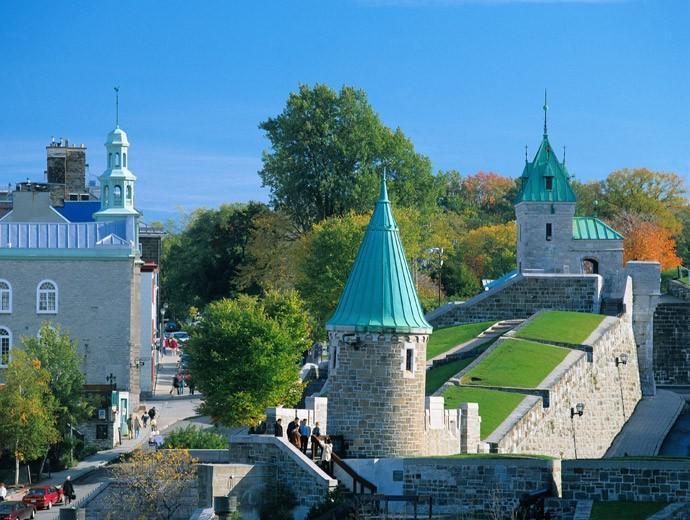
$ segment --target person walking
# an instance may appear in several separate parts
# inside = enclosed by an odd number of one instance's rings
[[[287,437],[289,442],[292,442],[292,435],[295,429],[298,428],[299,424],[298,419],[296,416],[295,419],[290,422],[287,427]]]
[[[168,337],[165,337],[163,341],[163,355],[166,356],[170,345]]]
[[[312,436],[314,436],[321,441],[320,423],[317,421],[312,431]],[[318,455],[319,448],[319,444],[312,441],[312,459],[315,460]]]
[[[153,417],[150,421],[151,427],[151,431],[157,431],[157,420],[154,418]]]
[[[135,413],[133,422],[134,428],[134,434],[136,439],[138,439],[140,435],[141,427],[141,423],[138,414],[136,414]]]
[[[171,389],[170,387],[170,391],[169,394],[172,395],[173,391],[178,395],[180,395],[180,383],[179,374],[175,374],[173,377],[173,384]]]
[[[64,495],[64,500],[66,504],[70,504],[76,497],[74,487],[69,474],[63,484],[62,488]]]
[[[149,417],[152,421],[155,417],[157,412],[156,411],[155,406],[148,410],[148,413]]]
[[[321,456],[322,467],[327,474],[332,475],[332,453],[333,449],[330,437],[327,436],[325,439]]]
[[[0,482],[0,502],[5,501],[6,499],[7,493],[7,489],[4,483],[5,482]]]
[[[179,376],[178,395],[184,395],[185,379],[184,375],[180,374]]]
[[[133,424],[132,415],[127,416],[127,430],[128,428],[127,436],[130,441],[133,437]]]
[[[307,420],[303,419],[300,425],[299,430],[300,437],[301,451],[306,455],[308,445],[311,434],[311,427],[307,424]]]
[[[142,415],[141,419],[143,426],[144,429],[147,428],[147,425],[149,418],[148,414],[145,411]]]
[[[188,383],[189,391],[190,391],[190,395],[194,395],[195,393],[195,384],[194,379],[190,376]]]
[[[301,450],[301,437],[299,431],[299,426],[297,426],[292,430],[291,434],[290,441],[298,450]]]
[[[274,426],[274,436],[283,438],[283,434],[282,419],[279,418],[276,422]],[[190,391],[191,389],[191,384],[190,386]]]

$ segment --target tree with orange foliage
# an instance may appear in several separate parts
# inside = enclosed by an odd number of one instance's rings
[[[623,212],[617,216],[615,226],[624,236],[624,260],[650,260],[660,262],[662,270],[674,268],[682,264],[682,260],[676,255],[676,242],[673,238],[670,230],[655,223],[640,215]]]

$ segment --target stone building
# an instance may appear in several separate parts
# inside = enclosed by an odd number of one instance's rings
[[[516,202],[515,210],[517,222],[517,261],[518,271],[525,272],[536,270],[553,273],[600,274],[606,279],[620,274],[623,268],[623,236],[596,217],[575,217],[576,198],[564,160],[559,161],[549,142],[546,123],[546,104],[543,140],[532,162],[525,159],[525,165],[520,180],[520,189]]]
[[[430,442],[439,450],[454,453],[459,451],[459,439],[447,431],[442,404],[440,408],[440,420],[427,425],[425,403],[426,356],[427,342],[432,329],[424,317],[404,253],[397,225],[392,214],[385,182],[382,178],[379,197],[356,259],[334,314],[327,324],[330,352],[328,414],[328,434],[342,438],[344,451],[350,457],[414,456],[428,453]],[[457,428],[457,417],[452,425]]]
[[[57,325],[77,340],[88,391],[98,396],[100,402],[93,420],[82,428],[87,440],[103,447],[114,446],[120,433],[126,433],[126,417],[138,406],[141,389],[141,372],[145,373],[149,391],[153,374],[152,338],[156,331],[157,271],[155,266],[142,270],[138,232],[139,213],[134,207],[135,176],[127,169],[127,135],[118,127],[107,136],[106,147],[111,158],[101,178],[102,201],[65,201],[59,206],[52,205],[51,195],[45,191],[14,191],[12,209],[0,221],[0,383],[3,378],[2,367],[7,365],[14,348],[20,348],[22,336],[35,336],[44,321]],[[49,180],[64,182],[69,190],[77,190],[77,183],[70,177],[83,163],[80,149],[66,151],[66,170],[61,170],[49,154]],[[70,169],[70,154],[76,155],[75,167]],[[146,321],[144,327],[148,334],[142,334],[142,312]],[[85,187],[82,176],[79,186]]]

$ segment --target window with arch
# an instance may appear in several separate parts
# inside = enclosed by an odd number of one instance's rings
[[[42,314],[56,314],[58,311],[58,288],[55,282],[48,280],[43,280],[38,284],[37,295],[37,313]]]
[[[132,199],[132,189],[131,185],[127,185],[126,188],[126,197],[128,201],[131,201]]]
[[[11,332],[5,327],[0,327],[0,366],[5,367],[7,366],[9,362],[11,343]]]
[[[108,156],[108,168],[112,168],[112,153],[109,153]]]
[[[123,153],[122,156],[122,166],[126,168],[127,166],[127,157],[126,153]]]
[[[106,185],[104,188],[103,199],[104,203],[104,207],[106,207],[106,209],[109,205],[109,187]]]
[[[120,155],[119,153],[115,153],[115,166],[118,167],[120,166]]]
[[[120,186],[116,184],[113,189],[113,201],[114,205],[119,206],[122,204],[122,190]]]
[[[0,280],[0,313],[12,313],[12,290],[11,286],[9,282],[5,280]]]

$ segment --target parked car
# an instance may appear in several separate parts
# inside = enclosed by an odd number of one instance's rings
[[[64,500],[62,487],[54,485],[33,486],[22,499],[23,504],[31,505],[37,509],[43,509],[41,508],[51,509],[53,505],[63,503]]]
[[[23,520],[35,518],[35,514],[36,508],[32,505],[25,504],[17,501],[5,501],[0,503],[0,520]]]
[[[164,331],[170,333],[174,332],[181,330],[180,329],[179,325],[174,321],[169,321],[165,323]]]
[[[189,341],[190,337],[188,333],[184,331],[177,331],[179,332],[174,332],[172,335],[178,342],[184,345],[185,344]]]

